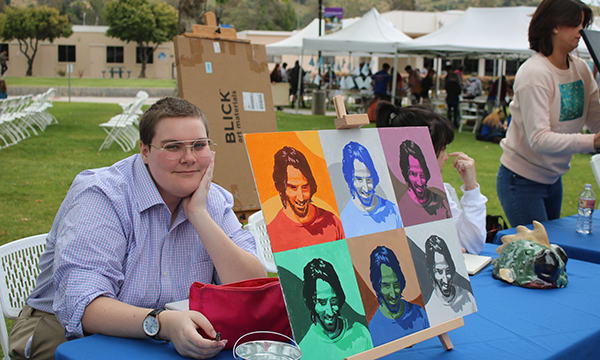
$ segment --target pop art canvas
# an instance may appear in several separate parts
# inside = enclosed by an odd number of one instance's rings
[[[436,157],[427,128],[406,128],[332,130],[252,134],[245,134],[247,148],[294,336],[304,353],[303,359],[342,359],[474,311],[476,308],[451,215]],[[453,263],[455,294],[462,287],[463,309],[449,311],[445,302],[434,300],[437,292],[447,296],[448,291],[439,277],[428,275],[425,243],[433,235],[443,238],[451,256],[445,260],[447,264]],[[438,264],[432,268],[441,269],[443,261],[436,258]],[[315,352],[317,342],[320,350]],[[349,338],[354,345],[348,345]]]

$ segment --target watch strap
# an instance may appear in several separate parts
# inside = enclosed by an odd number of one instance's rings
[[[158,334],[160,331],[160,322],[158,319],[158,315],[162,312],[166,310],[167,309],[155,309],[148,313],[149,314],[145,317],[154,317],[157,321],[159,326],[159,330],[156,335],[150,337],[156,340],[169,342],[169,340],[163,339],[158,336]]]

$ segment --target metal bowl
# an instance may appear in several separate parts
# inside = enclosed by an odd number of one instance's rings
[[[236,343],[233,348],[234,358],[236,359],[240,358],[244,360],[299,360],[302,355],[301,351],[297,344],[290,338],[282,334],[266,331],[257,331],[242,336]],[[278,335],[284,337],[293,343],[289,343],[269,340],[263,340],[249,341],[238,345],[238,343],[243,337],[257,333],[266,333]]]

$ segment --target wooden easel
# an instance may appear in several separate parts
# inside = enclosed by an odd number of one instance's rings
[[[431,338],[436,337],[437,335],[445,350],[451,350],[453,345],[447,333],[448,332],[464,325],[464,321],[462,317],[457,318],[412,334],[358,354],[345,358],[345,360],[368,360],[377,359]]]
[[[184,35],[188,37],[194,37],[210,39],[223,40],[235,41],[239,42],[250,43],[250,40],[242,39],[237,39],[237,34],[235,29],[231,28],[224,28],[217,26],[216,17],[214,13],[209,11],[204,14],[205,22],[206,25],[192,24],[192,33],[185,33]]]
[[[359,128],[364,125],[368,125],[370,122],[368,116],[365,114],[349,115],[347,114],[342,95],[338,95],[333,98],[334,104],[336,111],[337,117],[335,120],[335,129],[342,129]]]

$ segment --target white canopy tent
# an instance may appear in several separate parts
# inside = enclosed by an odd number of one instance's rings
[[[302,51],[303,41],[304,37],[317,37],[319,34],[319,23],[318,19],[314,19],[311,23],[302,29],[285,39],[275,43],[266,45],[266,50],[268,55],[300,55]],[[358,18],[342,19],[342,30],[360,19]],[[310,52],[304,51],[304,55],[315,55],[319,52],[315,50]],[[324,27],[326,22],[322,21],[321,28],[321,33],[325,35]]]
[[[416,39],[411,42],[398,45],[398,53],[428,54],[443,57],[463,57],[469,55],[484,56],[499,55],[503,57],[530,57],[534,52],[529,49],[528,30],[531,17],[536,7],[504,7],[502,8],[469,8],[454,22],[434,32]],[[590,57],[584,43],[581,41],[576,51],[583,57]]]
[[[397,44],[413,41],[411,38],[399,30],[388,20],[382,17],[376,9],[372,8],[356,22],[335,33],[320,37],[305,37],[303,40],[303,51],[308,52],[321,51],[325,54],[333,52],[346,52],[356,55],[394,54],[395,58],[394,63],[394,69],[397,69],[397,58],[398,54],[396,48]],[[395,98],[396,80],[396,76],[393,76],[392,93],[392,98]]]
[[[535,52],[529,48],[528,33],[529,25],[536,7],[504,7],[502,8],[469,8],[454,22],[434,32],[416,39],[411,42],[397,45],[398,52],[402,54],[417,54],[441,57],[459,57],[472,56],[503,59],[516,58],[528,58]],[[589,53],[582,39],[575,51],[580,57],[589,58]],[[496,69],[498,74],[504,74],[503,60]],[[435,88],[439,88],[439,78]]]
[[[392,54],[396,52],[396,45],[402,43],[407,43],[413,41],[410,37],[394,27],[390,21],[382,17],[376,9],[372,9],[351,25],[346,27],[335,33],[320,37],[305,37],[303,41],[304,52],[317,50],[326,51],[342,51],[355,53],[378,54]]]

